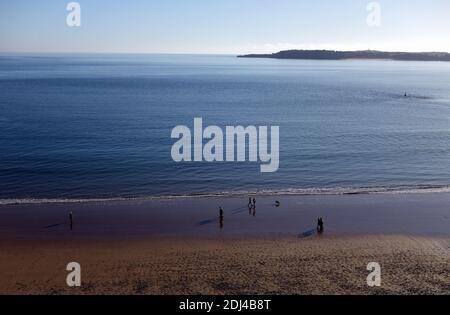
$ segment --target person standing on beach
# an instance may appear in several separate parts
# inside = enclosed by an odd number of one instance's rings
[[[219,207],[219,222],[221,230],[223,228],[223,224],[224,214],[222,207]]]
[[[256,200],[257,199],[253,198],[253,208],[257,207],[256,206]]]
[[[323,225],[323,221],[322,217],[319,217],[317,223],[317,232],[320,234],[322,234],[324,229]]]
[[[251,197],[249,197],[248,210],[249,208],[249,214],[251,214],[251,210],[253,206]]]
[[[70,230],[73,230],[73,213],[71,212],[70,211],[69,216]]]

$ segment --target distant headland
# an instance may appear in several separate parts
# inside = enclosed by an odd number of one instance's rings
[[[336,60],[359,59],[384,60],[413,61],[450,61],[450,53],[442,52],[388,52],[371,50],[357,51],[343,51],[321,50],[288,50],[270,54],[257,54],[239,55],[238,58],[262,58],[285,59],[299,59],[322,60]]]

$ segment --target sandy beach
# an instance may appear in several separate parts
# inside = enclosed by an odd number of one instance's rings
[[[267,239],[247,239],[207,240],[191,239],[101,242],[38,242],[10,244],[3,244],[0,256],[1,284],[0,294],[245,294],[255,295],[260,294],[450,294],[450,239],[402,236],[389,236],[314,237],[304,241],[294,237]],[[66,272],[65,267],[69,261],[78,261],[82,267],[82,287],[69,289],[65,283]],[[371,288],[366,284],[367,264],[373,261],[378,262],[382,269],[382,286]]]
[[[450,246],[449,193],[430,194],[327,196],[258,196],[256,214],[247,210],[245,197],[203,198],[86,203],[7,205],[0,206],[0,294],[450,294]],[[66,264],[73,261],[80,263],[82,270],[82,287],[70,289],[66,284]],[[381,265],[381,287],[369,287],[365,281],[369,272],[366,268],[371,261]],[[310,234],[319,215],[326,221],[324,235]],[[218,205],[225,207],[224,227],[220,229],[217,218]],[[74,228],[70,230],[67,220],[68,211],[74,212]],[[274,199],[281,200],[280,208],[273,205]]]

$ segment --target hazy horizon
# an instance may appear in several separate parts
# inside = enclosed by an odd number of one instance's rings
[[[126,4],[117,0],[77,1],[81,8],[81,26],[69,27],[66,23],[68,1],[43,0],[31,2],[23,0],[12,1],[0,0],[0,53],[86,53],[147,54],[224,54],[271,53],[291,49],[352,51],[357,50],[370,50],[416,52],[450,52],[448,37],[450,30],[450,21],[447,14],[450,10],[450,2],[443,0],[386,1],[352,0],[339,1],[325,0],[313,2],[286,0],[209,1],[201,0],[182,1],[178,0],[158,1],[137,0]],[[370,2],[379,5],[379,25],[370,25],[367,21],[369,15],[374,12],[369,6]]]
[[[0,55],[192,55],[205,56],[209,55],[214,56],[238,56],[243,54],[241,53],[234,53],[230,52],[226,53],[216,52],[114,52],[116,51],[108,52],[97,52],[93,51],[77,52],[53,51],[46,52],[32,51],[0,51]],[[371,51],[392,52],[415,53],[445,53],[450,54],[450,51],[422,51],[390,50],[365,49],[363,50],[347,50],[350,51]],[[329,49],[322,49],[318,48],[304,49],[300,48],[298,49],[284,49],[287,50],[306,50],[317,51],[321,50],[334,51],[343,51],[345,50]],[[269,51],[256,54],[270,54],[279,52],[284,50],[279,50],[277,51]],[[249,52],[250,55],[254,52]],[[370,60],[377,60],[375,59],[367,59]]]

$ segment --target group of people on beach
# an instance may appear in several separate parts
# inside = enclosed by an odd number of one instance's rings
[[[256,214],[256,198],[253,198],[249,197],[248,207],[249,211],[249,214],[253,214],[254,217]],[[321,235],[324,231],[324,225],[323,218],[319,217],[317,221],[317,232]],[[219,207],[219,223],[221,230],[223,227],[224,215],[224,211],[222,207]],[[71,211],[69,214],[69,222],[70,230],[73,230],[73,214]],[[280,202],[278,200],[275,202],[275,206],[278,207],[280,206]]]
[[[250,216],[252,213],[254,217],[255,215],[256,217],[256,198],[253,198],[249,197],[248,207]],[[224,215],[224,211],[222,207],[219,207],[219,225],[222,230],[223,227]]]
[[[254,217],[256,214],[256,198],[249,197],[248,206],[250,216],[252,213]],[[321,235],[324,231],[324,225],[323,218],[319,217],[317,221],[317,233]],[[219,223],[221,230],[223,227],[224,215],[224,211],[222,207],[219,207]],[[276,199],[275,204],[276,207],[280,207],[280,202]]]

